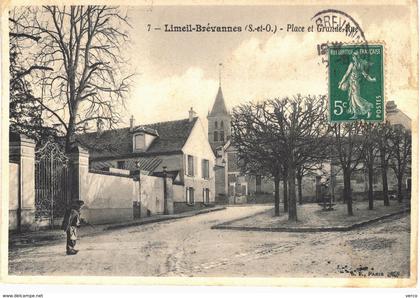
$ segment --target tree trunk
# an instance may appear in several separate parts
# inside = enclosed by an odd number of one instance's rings
[[[284,177],[283,180],[283,198],[284,208],[284,212],[288,212],[288,190],[287,181],[287,177]]]
[[[302,205],[303,204],[302,187],[302,181],[303,177],[299,175],[297,176],[298,188],[298,197],[299,205]]]
[[[386,164],[385,152],[381,151],[380,155],[381,161],[382,182],[383,190],[383,197],[385,207],[390,205],[389,200],[388,188],[387,177],[387,170],[388,168]]]
[[[279,190],[279,186],[280,180],[278,175],[274,177],[275,191],[275,216],[279,216],[280,214],[280,203]]]
[[[69,122],[68,130],[66,136],[66,138],[65,149],[68,154],[72,149],[74,141],[74,139],[73,135],[74,135],[72,131],[74,131],[74,126],[73,122]]]
[[[369,210],[373,210],[374,205],[373,188],[373,164],[369,164],[371,165],[368,165],[368,196],[369,206]]]
[[[397,179],[398,181],[398,195],[397,193],[398,198],[398,202],[401,203],[402,201],[402,179],[403,179],[402,175],[398,175]]]
[[[297,221],[297,214],[296,193],[296,177],[295,166],[291,162],[288,167],[288,179],[289,197],[288,216],[288,220],[291,221]]]
[[[72,115],[70,116],[67,130],[66,139],[66,152],[69,153],[72,149],[75,142],[76,121],[75,115],[77,114],[78,108],[78,103],[76,102],[73,107],[72,110]]]
[[[351,187],[351,173],[349,170],[345,170],[343,171],[344,179],[344,185],[343,194],[344,200],[347,204],[347,211],[349,216],[352,216],[353,214],[352,206]]]

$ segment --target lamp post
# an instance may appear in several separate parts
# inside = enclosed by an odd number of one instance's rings
[[[167,167],[165,166],[163,166],[163,174],[164,182],[163,180],[164,196],[164,208],[163,206],[164,215],[166,215],[168,214],[167,201],[167,180],[166,182],[167,174]]]

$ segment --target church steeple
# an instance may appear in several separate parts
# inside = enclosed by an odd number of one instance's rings
[[[209,115],[210,116],[224,115],[228,115],[228,113],[225,102],[221,86],[219,86],[215,101],[213,105],[212,109]]]
[[[209,115],[210,116],[224,115],[228,115],[228,113],[224,99],[224,98],[221,85],[221,79],[222,63],[219,63],[219,86],[215,101],[213,105],[212,109]]]
[[[207,115],[208,123],[208,138],[212,147],[216,152],[216,148],[225,144],[230,137],[230,115],[227,109],[222,90],[221,83],[221,69],[222,65],[220,62],[219,67],[219,86],[215,100],[211,112]]]

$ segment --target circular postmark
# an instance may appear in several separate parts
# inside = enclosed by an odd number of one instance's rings
[[[333,9],[321,10],[310,19],[315,22],[317,32],[339,32],[345,34],[346,38],[351,40],[352,42],[363,43],[367,43],[364,32],[361,27],[355,19],[351,16],[345,12],[339,10]]]
[[[326,40],[317,44],[317,53],[321,59],[321,63],[328,67],[328,48],[333,47],[339,49],[346,44],[353,43],[367,47],[368,43],[363,30],[359,24],[352,16],[345,12],[335,9],[326,9],[316,13],[311,19],[315,23],[316,31],[326,36]],[[341,33],[344,37],[339,40],[328,40],[328,33]]]

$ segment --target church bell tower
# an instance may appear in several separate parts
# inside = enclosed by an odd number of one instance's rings
[[[226,106],[223,95],[221,84],[221,68],[222,64],[219,64],[219,86],[217,94],[211,111],[207,116],[208,122],[208,139],[213,151],[216,151],[216,148],[222,146],[230,139],[231,133],[231,118]]]

